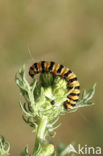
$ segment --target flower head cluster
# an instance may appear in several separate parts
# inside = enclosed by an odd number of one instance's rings
[[[60,115],[60,114],[65,112],[66,111],[63,105],[64,101],[68,100],[67,99],[67,95],[69,94],[67,88],[67,84],[65,80],[60,78],[61,77],[55,77],[51,74],[53,73],[42,73],[38,81],[34,78],[33,82],[30,85],[28,82],[25,77],[25,69],[24,65],[19,74],[21,78],[21,79],[16,76],[16,82],[20,89],[22,94],[24,97],[26,101],[26,102],[24,105],[24,112],[27,116],[31,116],[36,118],[37,119],[44,117],[42,116],[47,116],[49,121],[52,120]],[[27,104],[28,109],[27,111],[26,105]],[[22,105],[21,107],[23,108]]]

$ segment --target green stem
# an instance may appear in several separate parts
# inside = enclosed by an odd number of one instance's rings
[[[32,156],[38,156],[39,147],[42,146],[42,142],[45,141],[45,133],[46,127],[48,122],[47,117],[43,116],[43,117],[40,121],[38,125],[38,127],[36,139],[34,148]]]

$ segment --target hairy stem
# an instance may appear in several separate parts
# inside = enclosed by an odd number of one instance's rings
[[[45,133],[46,127],[48,122],[47,117],[43,116],[43,117],[40,121],[38,127],[36,139],[34,148],[32,156],[37,156],[38,155],[39,147],[42,146],[42,142],[45,141]]]

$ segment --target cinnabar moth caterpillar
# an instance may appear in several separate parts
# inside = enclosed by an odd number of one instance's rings
[[[64,102],[64,107],[67,109],[72,109],[76,104],[79,99],[80,91],[80,85],[76,76],[70,69],[63,66],[64,65],[57,64],[54,62],[40,61],[42,62],[35,63],[30,67],[29,71],[29,75],[33,78],[35,74],[46,72],[48,72],[52,73],[57,76],[59,76],[63,78],[67,81],[67,86],[68,90],[74,88],[74,89],[68,96],[68,100]],[[54,102],[53,100],[51,104],[54,104]]]

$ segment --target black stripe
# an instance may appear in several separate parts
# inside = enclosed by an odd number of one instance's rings
[[[69,99],[75,102],[79,101],[77,100],[79,99],[73,99],[69,97]]]
[[[72,107],[73,105],[73,107],[77,105],[75,104],[71,104]]]
[[[80,86],[76,86],[75,89],[80,89]]]
[[[34,75],[35,74],[31,74],[29,69],[29,74],[33,79]]]
[[[77,81],[77,77],[70,79],[67,83],[69,84],[73,82],[73,81]]]
[[[34,71],[34,69],[31,65],[30,70]]]
[[[64,74],[64,78],[65,78],[71,73],[73,72],[70,70],[68,72]]]
[[[50,71],[52,70],[55,63],[56,62],[50,62],[49,72]]]
[[[45,72],[45,61],[41,61],[42,71],[43,72]]]
[[[63,104],[65,109],[68,109],[67,104],[69,102],[65,101],[64,104]]]
[[[36,69],[36,73],[39,73],[39,69],[36,62],[35,64],[34,62],[34,66]]]
[[[59,70],[58,68],[57,73],[61,73],[61,70],[65,67],[62,65],[60,65]]]
[[[79,96],[81,94],[79,93],[72,93],[69,95],[75,96]]]
[[[74,88],[80,90],[80,86],[77,86]],[[74,86],[73,87],[69,87],[68,85],[68,89],[72,89]]]

